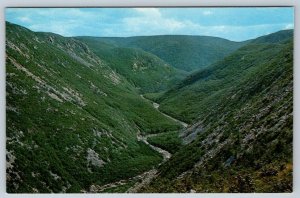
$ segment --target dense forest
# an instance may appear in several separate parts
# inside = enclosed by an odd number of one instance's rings
[[[284,30],[242,42],[235,42],[216,37],[175,35],[126,37],[65,37],[52,33],[34,32],[21,26],[6,22],[6,137],[6,170],[7,192],[18,193],[152,192],[293,192],[293,164],[292,153],[293,131],[293,30]]]

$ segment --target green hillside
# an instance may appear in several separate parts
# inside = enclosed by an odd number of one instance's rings
[[[219,38],[200,36],[148,36],[121,38],[79,37],[64,37],[56,34],[34,32],[6,21],[6,181],[8,193],[65,193],[108,192],[293,192],[293,30],[285,30],[244,42],[234,42]]]
[[[211,106],[231,88],[244,80],[244,78],[255,70],[261,65],[266,64],[272,59],[285,47],[284,43],[287,37],[291,38],[292,32],[288,30],[286,31],[278,32],[279,36],[275,33],[268,36],[261,37],[255,40],[226,57],[222,60],[208,67],[193,73],[181,82],[175,87],[156,100],[161,104],[160,109],[165,112],[179,119],[190,123],[201,115],[205,115],[211,111]],[[274,40],[275,37],[277,41],[272,43],[268,42],[259,42],[263,40]]]
[[[174,35],[163,35],[161,36],[147,36],[129,37],[123,38],[119,37],[99,37],[87,38],[91,43],[95,43],[99,42],[104,43],[107,45],[112,45],[122,47],[138,48],[155,55],[177,69],[183,70],[188,72],[202,68],[219,60],[223,58],[240,47],[246,44],[248,42],[235,42],[220,38],[215,37],[203,36],[196,36]]]
[[[142,192],[293,192],[293,162],[292,158],[293,128],[293,42],[289,31],[285,31],[290,39],[286,40],[285,36],[278,40],[270,37],[279,35],[273,34],[263,38],[272,41],[277,41],[272,43],[258,42],[261,38],[245,46],[223,60],[187,78],[177,90],[173,90],[162,97],[163,109],[170,110],[176,115],[193,123],[183,133],[183,138],[187,140],[192,137],[168,162],[160,167],[156,178],[150,184],[141,189]],[[193,112],[192,116],[186,118],[188,111]],[[180,102],[181,106],[175,107]]]
[[[100,185],[132,177],[150,169],[162,161],[162,156],[141,141],[137,139],[137,134],[161,133],[165,131],[173,131],[181,127],[178,124],[164,116],[154,109],[151,104],[140,97],[137,90],[123,77],[109,67],[109,63],[98,57],[83,43],[72,38],[67,38],[51,33],[35,33],[23,27],[6,22],[6,93],[7,145],[7,192],[20,192],[24,193],[37,192],[79,192],[90,191],[92,185]]]
[[[262,36],[250,42],[254,43],[278,43],[291,38],[292,36],[293,38],[294,30],[282,30],[277,32],[267,35],[263,36]]]
[[[77,37],[75,38],[87,44],[92,51],[99,57],[107,62],[111,68],[112,68],[118,73],[125,77],[129,82],[137,88],[143,93],[148,92],[155,92],[164,91],[170,88],[185,77],[188,73],[183,71],[176,69],[165,62],[153,54],[146,52],[141,49],[132,48],[124,47],[118,47],[115,45],[106,43],[98,40],[93,37]]]

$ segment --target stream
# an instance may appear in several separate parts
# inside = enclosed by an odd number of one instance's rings
[[[159,104],[152,101],[146,98],[142,95],[140,95],[142,98],[152,103],[154,108],[166,117],[167,117],[173,120],[178,123],[180,123],[185,129],[188,125],[188,124],[175,118],[170,116],[171,115],[168,115],[163,112],[159,110],[159,106],[160,106]]]
[[[133,186],[126,191],[128,193],[135,193],[139,191],[143,186],[147,185],[156,177],[157,169],[154,168],[150,170],[144,173],[143,172],[144,176],[141,182],[138,182]],[[158,152],[163,155],[163,161],[158,165],[160,165],[168,160],[172,155],[167,151],[163,149],[150,144],[147,140],[148,137],[153,137],[158,135],[160,134],[152,134],[144,136],[141,135],[140,131],[138,131],[137,138],[142,141],[146,144],[148,145],[154,150]],[[185,128],[189,125],[188,124],[184,122],[170,116],[164,113],[159,110],[159,104],[147,99],[142,95],[140,95],[142,98],[152,103],[154,108],[162,114],[167,117],[179,123]]]
[[[127,179],[118,181],[100,186],[92,185],[89,192],[93,193],[97,193],[105,191],[107,189],[125,185],[129,182],[133,181],[138,180],[135,184],[126,191],[126,193],[135,193],[139,191],[143,186],[147,185],[155,178],[158,171],[156,168],[154,168],[134,177]],[[159,153],[163,156],[162,162],[158,164],[160,165],[166,162],[172,155],[172,154],[165,150],[159,147],[155,146],[151,144],[146,140],[149,139],[147,138],[156,136],[161,134],[154,134],[144,135],[144,137],[138,129],[137,136],[138,141],[142,141],[146,144],[150,146],[151,148]],[[164,113],[159,110],[159,104],[152,101],[146,98],[145,99],[143,95],[139,95],[145,100],[146,100],[152,104],[154,108],[166,117],[167,117],[179,123],[185,128],[189,125],[188,124],[184,122],[170,116]]]

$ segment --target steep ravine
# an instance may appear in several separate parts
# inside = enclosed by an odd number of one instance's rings
[[[157,169],[155,168],[151,169],[151,170],[144,173],[143,172],[144,178],[140,181],[142,182],[138,182],[133,186],[126,191],[128,193],[135,193],[139,191],[142,187],[148,184],[152,181],[152,179],[156,177],[157,171]],[[139,131],[137,138],[138,136],[138,139],[143,141],[146,144],[150,146],[150,147],[163,155],[163,160],[159,165],[165,162],[171,157],[171,153],[163,149],[150,144],[147,140],[148,137],[151,137],[159,135],[160,134],[152,134],[144,136],[140,135],[140,133]],[[152,102],[154,108],[158,110],[160,113],[169,118],[179,123],[185,128],[189,125],[188,124],[174,118],[160,111],[159,110],[159,104],[149,100],[149,99],[144,98],[142,94],[141,96],[142,98],[149,101],[150,102]]]
[[[135,182],[135,184],[125,192],[130,193],[132,193],[136,192],[142,187],[145,185],[149,184],[150,181],[155,177],[157,172],[156,168],[153,168],[136,176],[128,179],[126,180],[121,180],[111,183],[106,184],[102,186],[95,185],[91,185],[89,191],[91,193],[96,193],[103,192],[106,190],[122,186],[130,183],[131,182]],[[152,134],[144,136],[143,135],[142,136],[140,131],[137,132],[137,137],[138,141],[142,141],[146,144],[148,145],[154,150],[158,152],[163,156],[163,160],[162,161],[159,165],[165,162],[170,158],[172,154],[165,150],[149,143],[147,140],[148,137],[152,137],[160,134]],[[85,193],[87,192],[85,191],[81,191]]]
[[[143,178],[140,182],[138,182],[133,186],[126,191],[128,193],[135,193],[139,191],[142,187],[148,184],[155,178],[157,173],[157,169],[155,168],[152,169],[144,173],[143,174],[144,177]],[[152,134],[144,136],[141,135],[139,131],[138,133],[138,140],[142,140],[145,144],[149,145],[152,149],[162,154],[163,156],[163,160],[159,165],[165,162],[171,157],[171,153],[163,149],[150,144],[147,140],[148,137],[151,137],[159,135],[160,134]],[[159,104],[149,100],[149,99],[144,98],[143,95],[139,95],[144,99],[147,100],[150,102],[152,102],[154,108],[158,110],[160,113],[169,118],[179,123],[185,128],[189,125],[188,124],[174,118],[160,111],[159,110]]]
[[[144,186],[148,184],[155,178],[157,173],[157,169],[155,168],[150,169],[150,170],[136,176],[128,179],[126,180],[121,180],[103,185],[104,186],[91,185],[89,191],[91,193],[96,193],[103,192],[109,189],[115,188],[131,183],[129,182],[134,182],[136,183],[125,192],[128,193],[134,193],[136,192]],[[138,129],[137,136],[138,141],[142,141],[146,144],[148,145],[154,150],[158,152],[163,156],[163,160],[162,161],[159,165],[166,162],[172,155],[172,154],[165,150],[159,147],[152,145],[146,140],[150,137],[154,137],[161,134],[154,134],[144,135],[144,137]],[[142,98],[152,103],[154,108],[160,112],[160,113],[169,118],[179,123],[185,128],[189,125],[188,124],[170,116],[160,111],[159,110],[159,104],[149,100],[149,99],[144,98],[143,95],[140,95]],[[87,192],[85,191],[81,191],[85,193]]]

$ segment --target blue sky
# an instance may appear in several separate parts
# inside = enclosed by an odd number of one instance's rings
[[[220,37],[235,41],[240,41],[254,38],[280,30],[294,28],[294,12],[293,8],[285,7],[273,7],[271,8],[6,8],[6,20],[26,27],[34,31],[52,32],[66,36],[116,36],[120,37],[150,35],[164,35],[168,34],[187,35],[203,35]]]

